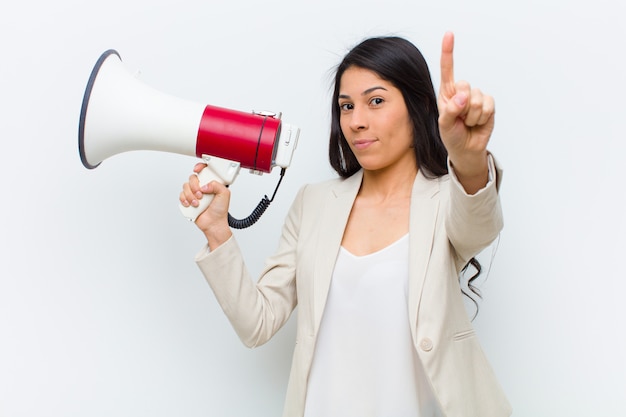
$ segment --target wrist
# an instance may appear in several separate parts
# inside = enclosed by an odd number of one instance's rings
[[[450,158],[450,166],[453,170],[454,175],[469,195],[474,194],[486,186],[489,180],[489,170],[488,153],[484,152],[483,154],[474,156],[463,156],[465,157],[456,159]]]
[[[483,151],[475,154],[471,154],[465,153],[461,156],[449,155],[450,165],[452,166],[457,177],[464,177],[469,178],[478,177],[482,175],[486,175],[488,172],[488,151]]]
[[[216,225],[202,230],[207,240],[208,247],[212,251],[227,241],[232,237],[232,231],[229,226]]]

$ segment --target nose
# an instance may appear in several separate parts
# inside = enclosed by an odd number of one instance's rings
[[[367,114],[366,110],[356,106],[351,110],[350,128],[355,131],[361,131],[367,129],[368,125],[368,121]]]

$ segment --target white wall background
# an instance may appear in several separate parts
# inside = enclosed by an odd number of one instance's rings
[[[141,69],[144,82],[176,96],[240,110],[265,109],[283,112],[283,119],[302,128],[300,144],[280,192],[269,211],[254,228],[236,233],[256,274],[275,246],[285,213],[300,185],[333,176],[326,159],[331,69],[348,49],[365,36],[397,34],[416,42],[428,59],[437,85],[440,39],[446,29],[456,31],[456,77],[468,80],[497,98],[497,125],[491,147],[506,170],[502,192],[506,223],[488,279],[481,285],[485,298],[475,323],[484,347],[519,417],[626,416],[626,283],[624,269],[624,116],[626,91],[623,74],[626,31],[617,2],[547,1],[389,1],[241,2],[116,0],[106,1],[4,1],[0,7],[0,304],[0,417],[78,416],[279,416],[282,406],[294,336],[294,319],[267,346],[251,351],[241,345],[192,260],[203,241],[199,232],[179,215],[176,196],[196,161],[190,157],[152,152],[127,153],[109,159],[93,172],[82,167],[77,152],[77,128],[82,96],[90,72],[101,52],[115,47],[130,70]],[[271,193],[278,174],[258,178],[243,172],[233,186],[233,214],[244,216],[264,193]]]

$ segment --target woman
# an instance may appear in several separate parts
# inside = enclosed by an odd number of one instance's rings
[[[274,336],[298,304],[297,334],[284,416],[396,416],[497,417],[510,415],[510,408],[479,346],[463,304],[458,275],[470,260],[496,238],[503,224],[497,189],[500,176],[486,147],[494,127],[494,100],[465,83],[453,81],[453,34],[445,34],[442,45],[440,94],[436,98],[425,60],[417,48],[404,39],[392,37],[367,39],[349,52],[337,68],[332,106],[330,161],[341,178],[301,188],[286,219],[279,245],[256,284],[248,275],[243,259],[226,221],[230,192],[217,182],[201,187],[193,174],[180,196],[182,205],[195,205],[205,192],[216,196],[196,223],[207,239],[207,247],[195,259],[240,338],[249,347],[259,346]],[[195,173],[204,167],[198,163]]]

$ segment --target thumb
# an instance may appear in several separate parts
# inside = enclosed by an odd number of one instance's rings
[[[459,118],[463,119],[467,113],[468,107],[468,95],[463,91],[458,91],[453,97],[444,104],[440,110],[440,115],[439,119],[440,129],[447,130],[453,128]]]
[[[201,191],[206,194],[212,194],[216,195],[218,194],[222,194],[228,191],[228,189],[225,185],[220,182],[215,180],[212,180],[207,183],[201,186]]]

